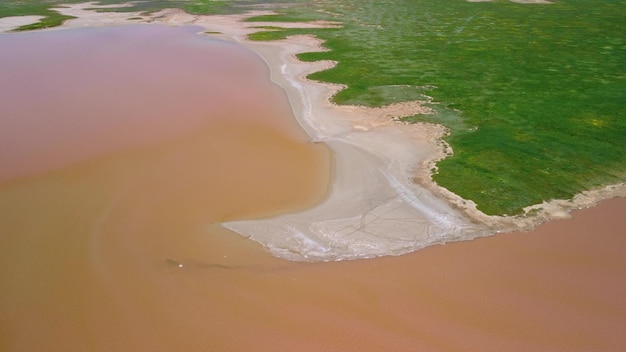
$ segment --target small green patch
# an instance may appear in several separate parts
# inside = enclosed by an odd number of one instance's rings
[[[26,31],[35,30],[59,26],[65,21],[76,17],[70,16],[62,15],[52,11],[50,15],[40,20],[39,22],[27,25],[22,26],[15,29],[14,31]]]
[[[224,8],[227,5],[228,1],[206,0],[192,0],[189,2],[181,4],[181,8],[187,12],[193,14],[207,14],[219,12],[219,10]]]
[[[283,29],[279,27],[270,27],[273,29],[256,32],[248,35],[248,39],[254,41],[272,41],[284,39],[289,36],[293,35],[302,34],[306,34],[306,31],[301,29]]]
[[[305,12],[291,12],[289,13],[275,14],[250,17],[245,20],[247,22],[282,22],[287,23],[308,22],[318,20],[322,18],[322,16],[314,16]]]

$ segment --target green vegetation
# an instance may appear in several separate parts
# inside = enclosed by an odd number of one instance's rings
[[[313,12],[313,13],[306,11],[293,10],[288,13],[277,14],[269,15],[263,15],[259,16],[251,17],[246,20],[248,22],[283,22],[287,23],[300,22],[307,22],[319,20],[328,18],[325,15]]]
[[[333,98],[339,103],[375,106],[403,100],[421,99],[425,93],[435,99],[438,113],[434,116],[414,116],[407,120],[439,122],[451,127],[453,134],[447,139],[455,151],[454,156],[438,163],[439,173],[433,176],[436,182],[465,198],[474,200],[480,209],[489,214],[517,214],[525,206],[556,198],[569,198],[582,190],[624,181],[626,174],[626,29],[626,1],[563,0],[551,5],[525,5],[508,2],[471,3],[461,0],[362,1],[348,0],[320,4],[332,20],[344,22],[344,29],[306,30],[326,40],[330,52],[301,54],[300,59],[308,61],[327,59],[338,61],[337,68],[311,75],[311,79],[346,84],[350,87]],[[302,31],[257,33],[256,38],[271,39]]]
[[[343,22],[342,29],[284,29],[269,27],[249,37],[255,40],[272,40],[295,34],[314,34],[325,40],[330,52],[301,54],[300,59],[310,61],[328,59],[340,62],[334,69],[310,75],[312,79],[345,84],[350,87],[333,98],[338,103],[377,106],[399,101],[433,98],[434,116],[413,116],[405,120],[441,123],[451,128],[452,133],[447,139],[454,149],[455,155],[438,163],[439,172],[432,177],[436,182],[463,197],[475,201],[481,210],[489,214],[519,214],[523,207],[553,198],[569,198],[580,191],[626,180],[626,10],[626,0],[559,0],[549,5],[523,5],[504,0],[474,3],[463,0],[335,0],[315,1],[293,0],[290,7],[281,8],[278,16],[260,16],[250,21],[291,22],[322,19]],[[194,13],[245,11],[246,5],[273,1],[237,1],[176,0],[137,2],[131,10],[152,11],[167,7],[178,7]],[[79,2],[75,0],[50,0],[44,3],[32,0],[10,0],[0,3],[0,16],[37,14],[52,16],[46,8],[54,4]],[[125,1],[107,0],[102,3],[120,3]]]
[[[228,1],[203,0],[193,0],[186,4],[180,2],[181,4],[179,7],[189,13],[194,14],[199,14],[214,13],[219,12],[219,10],[227,6]]]
[[[306,34],[311,32],[300,29],[282,29],[279,27],[273,27],[269,28],[265,27],[260,29],[266,29],[264,30],[248,35],[248,39],[256,41],[270,41],[283,39],[288,36],[300,34]]]
[[[21,31],[34,30],[54,27],[59,26],[66,20],[71,19],[76,17],[70,16],[62,15],[52,11],[50,11],[49,15],[41,19],[39,22],[27,25],[22,26],[16,29],[17,31]]]

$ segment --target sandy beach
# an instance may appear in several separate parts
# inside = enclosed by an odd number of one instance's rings
[[[214,76],[219,83],[248,66],[243,77],[253,78],[260,88],[243,91],[239,86],[175,86],[185,93],[160,92],[161,96],[187,96],[189,111],[153,111],[151,120],[131,125],[120,111],[109,112],[121,120],[95,116],[92,125],[106,132],[101,139],[71,140],[55,153],[65,158],[53,159],[38,154],[4,155],[0,193],[3,232],[0,271],[4,293],[0,299],[0,350],[15,351],[172,351],[274,351],[279,350],[326,351],[622,351],[626,346],[621,327],[626,326],[626,263],[621,252],[625,241],[626,186],[616,185],[580,194],[574,199],[552,201],[533,207],[540,210],[532,217],[490,217],[478,212],[472,204],[431,183],[428,172],[435,161],[453,152],[441,139],[447,130],[434,124],[403,124],[393,118],[428,111],[416,101],[375,109],[330,104],[329,98],[339,87],[308,81],[303,77],[334,63],[301,63],[294,59],[294,53],[324,49],[314,37],[293,37],[274,43],[247,42],[246,37],[258,24],[241,22],[247,16],[270,13],[266,10],[232,16],[193,16],[174,9],[149,15],[90,11],[94,4],[79,4],[57,9],[78,18],[66,22],[62,28],[92,28],[147,23],[176,27],[190,25],[226,42],[216,45],[227,51],[232,66],[220,72],[189,72],[183,83]],[[76,121],[68,119],[50,131],[31,137],[42,150],[55,143],[46,136],[66,134]],[[239,117],[235,121],[207,122],[217,103],[227,101],[222,114]],[[164,82],[176,82],[176,74],[159,71],[160,60],[152,70]],[[239,59],[233,41],[257,54]],[[27,20],[0,21],[0,28],[8,31]],[[20,144],[6,129],[0,141]],[[253,116],[261,112],[268,124],[255,124]],[[528,229],[552,219],[530,232],[494,233]],[[154,26],[157,34],[167,36],[162,26]],[[338,24],[311,23],[296,25],[321,26]],[[275,85],[263,86],[268,76]],[[150,109],[150,103],[133,109]]]

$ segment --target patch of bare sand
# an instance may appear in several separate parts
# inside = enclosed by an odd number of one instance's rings
[[[6,17],[0,18],[0,33],[4,32],[8,32],[16,29],[22,26],[33,24],[38,22],[45,17],[41,16],[38,16],[32,15],[34,16],[16,16]]]
[[[244,22],[244,18],[272,13],[267,10],[254,11],[243,15],[195,16],[176,9],[165,10],[143,17],[134,13],[100,13],[88,10],[95,4],[89,3],[59,8],[59,12],[79,18],[67,21],[64,27],[95,26],[141,22],[174,25],[196,25],[217,36],[240,43],[258,53],[270,67],[272,80],[283,88],[289,98],[295,117],[314,142],[324,142],[334,150],[334,180],[328,195],[322,203],[306,211],[271,218],[230,222],[223,224],[228,228],[259,242],[275,255],[292,260],[340,260],[407,253],[433,244],[470,239],[499,232],[530,228],[549,219],[566,217],[570,210],[593,205],[603,199],[626,195],[626,184],[616,185],[584,193],[571,200],[556,200],[530,208],[525,216],[509,217],[488,216],[477,210],[472,201],[465,200],[433,183],[430,175],[435,162],[451,154],[451,148],[440,138],[448,132],[441,126],[423,123],[410,125],[399,122],[396,117],[429,112],[418,102],[403,103],[375,109],[355,106],[338,106],[331,103],[330,97],[344,87],[310,81],[305,78],[310,73],[332,67],[334,62],[303,63],[295,59],[295,53],[324,50],[321,40],[308,36],[299,36],[273,42],[252,42],[247,40],[247,35],[256,31],[264,23]],[[320,27],[339,24],[325,23],[272,23],[280,27]]]

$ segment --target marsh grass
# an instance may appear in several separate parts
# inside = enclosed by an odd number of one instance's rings
[[[54,27],[62,25],[64,21],[75,18],[76,17],[63,15],[51,11],[47,16],[43,18],[38,22],[32,24],[21,26],[15,29],[15,31],[25,31],[41,29]]]
[[[508,2],[471,3],[464,1],[413,0],[409,1],[339,1],[320,3],[320,7],[344,23],[343,29],[307,30],[325,40],[329,52],[300,54],[303,61],[332,60],[340,62],[334,69],[312,74],[309,79],[345,84],[349,87],[333,97],[337,103],[375,106],[430,96],[439,104],[436,116],[414,116],[404,120],[438,122],[451,128],[452,133],[447,139],[454,149],[454,156],[438,163],[439,172],[432,177],[436,182],[463,197],[475,201],[479,209],[489,214],[519,214],[523,207],[551,199],[569,198],[583,190],[623,181],[626,169],[626,55],[626,1],[563,0],[551,5],[525,5]],[[290,30],[258,34],[262,40],[276,39],[302,31]]]

